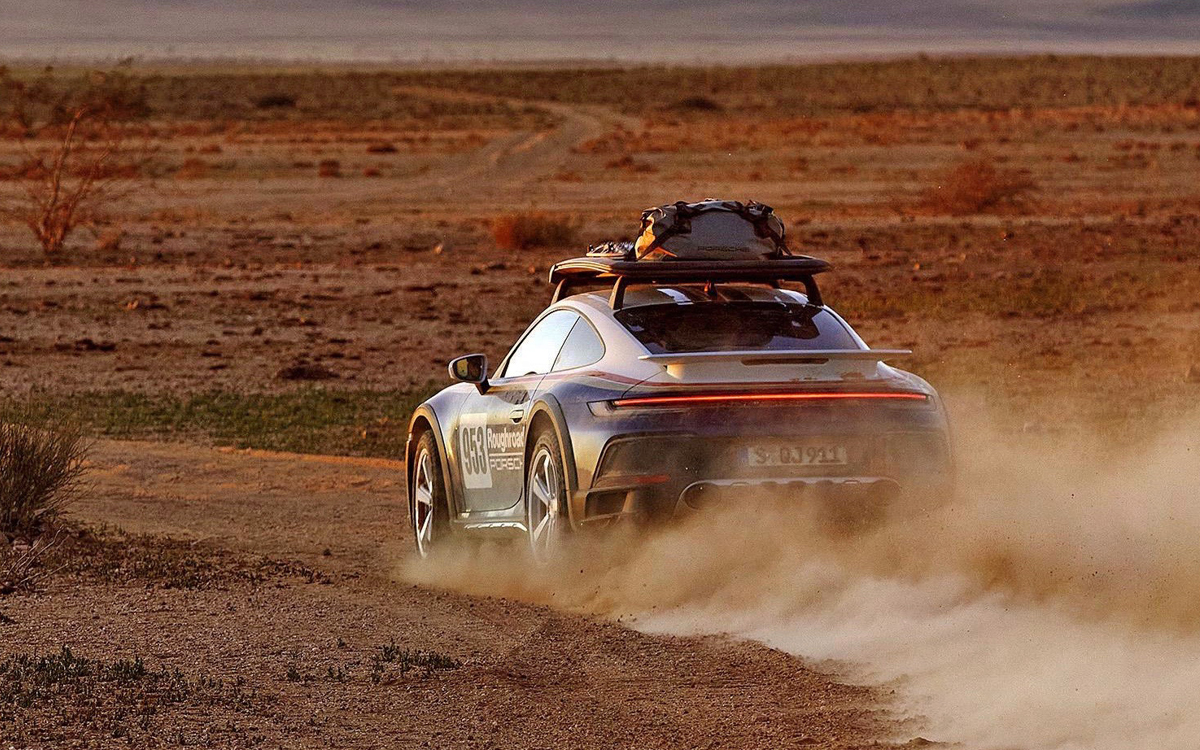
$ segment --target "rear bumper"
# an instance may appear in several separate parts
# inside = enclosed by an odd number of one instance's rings
[[[903,510],[939,505],[953,481],[953,461],[945,416],[938,400],[923,402],[896,401],[786,404],[750,403],[735,407],[622,409],[577,415],[571,430],[579,482],[571,493],[571,520],[577,526],[631,516],[666,518],[681,513],[700,512],[709,497],[736,502],[755,495],[854,505],[865,504]],[[815,463],[783,465],[783,459],[764,461],[762,448],[772,446],[824,446],[835,450],[817,454]]]
[[[680,494],[675,513],[691,511],[703,511],[712,507],[755,497],[832,500],[840,503],[863,502],[881,506],[890,505],[901,493],[901,487],[895,480],[884,477],[789,477],[791,478],[702,480],[688,485]]]
[[[794,503],[797,510],[816,507],[825,513],[868,520],[886,517],[895,518],[918,515],[949,502],[954,490],[952,475],[940,473],[901,480],[887,476],[823,476],[699,479],[682,484],[674,482],[648,486],[603,487],[580,494],[575,518],[581,526],[624,520],[652,522],[705,513],[732,505],[751,505],[763,501],[781,502],[785,508]]]
[[[953,491],[953,468],[945,433],[930,431],[861,435],[830,435],[823,440],[847,446],[850,461],[845,466],[751,468],[737,460],[747,439],[725,439],[695,436],[673,436],[666,445],[663,436],[614,438],[606,452],[591,486],[575,494],[572,518],[580,525],[629,517],[657,520],[705,511],[732,503],[749,503],[761,498],[808,505],[817,504],[837,511],[868,516],[917,514],[945,503]]]

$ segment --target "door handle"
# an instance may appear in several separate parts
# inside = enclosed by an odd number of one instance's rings
[[[510,419],[515,423],[519,423],[523,419],[525,415],[525,411],[522,407],[511,411],[509,415]]]

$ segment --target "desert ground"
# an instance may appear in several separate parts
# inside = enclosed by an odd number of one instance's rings
[[[549,299],[548,267],[600,240],[633,238],[642,208],[676,200],[721,197],[766,201],[788,223],[791,249],[832,260],[823,295],[873,346],[913,348],[911,368],[942,390],[963,437],[999,445],[1074,446],[1106,467],[1180,432],[1200,394],[1200,59],[1187,58],[944,59],[743,68],[603,67],[420,69],[132,65],[146,107],[138,131],[155,145],[140,186],[48,258],[22,225],[0,225],[0,387],[10,403],[37,414],[71,416],[95,438],[87,483],[36,586],[0,596],[0,747],[892,747],[947,742],[1016,747],[1098,747],[1122,740],[959,731],[907,701],[903,676],[862,670],[833,650],[811,653],[736,624],[703,630],[626,622],[641,599],[555,598],[552,588],[481,584],[460,571],[442,581],[412,570],[401,448],[411,408],[446,381],[447,360],[477,350],[496,361]],[[1069,600],[1068,615],[1090,623],[1139,622],[1132,637],[1195,645],[1195,608],[1168,606],[1195,591],[1190,581],[1160,596],[1123,598],[1119,614]],[[1010,571],[1033,558],[990,558],[978,590],[1040,604],[1120,565],[1109,560],[1038,587]],[[1136,725],[1145,746],[1184,747],[1197,735]],[[560,228],[548,236],[509,237],[514,216]],[[1166,510],[1121,537],[1196,521]],[[0,167],[20,160],[19,139],[0,141]],[[1157,562],[1195,560],[1197,549],[1182,542]]]

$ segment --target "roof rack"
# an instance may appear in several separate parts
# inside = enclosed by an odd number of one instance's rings
[[[625,289],[631,283],[651,284],[662,283],[707,283],[739,281],[777,286],[784,281],[797,281],[803,284],[810,304],[824,306],[814,275],[833,268],[827,261],[807,256],[788,256],[781,259],[717,261],[630,261],[609,257],[580,257],[556,263],[550,270],[549,281],[556,286],[551,305],[569,295],[571,288],[591,284],[604,283],[611,280],[613,284],[609,301],[613,311],[623,307]]]

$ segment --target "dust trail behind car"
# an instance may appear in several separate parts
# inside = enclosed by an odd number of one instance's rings
[[[828,533],[795,508],[763,507],[754,515],[728,509],[636,539],[616,536],[583,544],[577,554],[552,570],[532,570],[514,561],[510,550],[486,547],[405,568],[406,578],[487,594],[513,596],[619,618],[643,629],[681,634],[727,632],[830,664],[850,678],[896,687],[899,712],[916,718],[924,736],[974,747],[1077,748],[1195,748],[1200,740],[1200,537],[1200,418],[1187,418],[1153,442],[1117,449],[1100,437],[1067,439],[1060,435],[1014,435],[995,428],[983,417],[958,414],[961,483],[959,500],[931,517],[891,523],[859,535]]]

